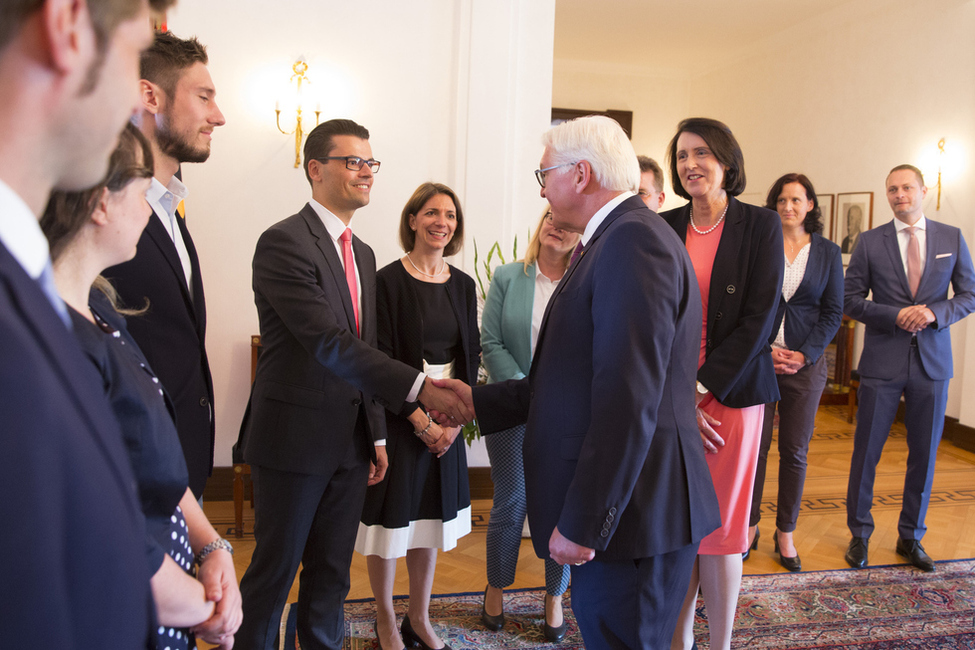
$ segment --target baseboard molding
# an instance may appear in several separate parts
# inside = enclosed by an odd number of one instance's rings
[[[206,485],[203,497],[205,501],[233,501],[233,489],[232,485],[234,476],[232,467],[214,467],[212,474]],[[468,467],[470,490],[471,499],[493,499],[493,484],[490,474],[490,467]]]
[[[954,445],[971,452],[975,452],[975,428],[964,425],[959,422],[957,418],[946,417],[943,438],[953,443]]]

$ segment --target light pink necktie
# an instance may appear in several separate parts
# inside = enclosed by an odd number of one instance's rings
[[[344,269],[353,307],[356,324],[356,330],[358,336],[359,334],[359,317],[357,284],[351,242],[352,232],[348,227],[339,238],[342,243]]]
[[[910,234],[907,250],[907,275],[912,297],[916,296],[920,281],[922,272],[920,254],[920,245],[916,233],[917,227],[912,226],[905,229]]]

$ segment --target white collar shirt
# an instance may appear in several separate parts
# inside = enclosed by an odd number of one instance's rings
[[[49,245],[39,225],[38,219],[21,197],[0,179],[0,241],[32,279],[37,280],[50,260]]]
[[[535,273],[531,322],[531,332],[530,347],[532,358],[534,354],[542,321],[547,305],[551,298],[560,280],[553,280],[549,278],[540,271],[537,261],[534,265]]]
[[[894,218],[894,224],[897,235],[897,241],[905,274],[907,276],[907,255],[910,238],[910,233],[906,230],[909,226],[899,219]],[[916,229],[915,234],[918,240],[920,251],[920,269],[922,274],[925,267],[926,259],[926,219],[923,214],[913,225]]]
[[[630,191],[625,191],[610,200],[594,214],[585,227],[581,240],[584,247],[586,247],[598,228],[605,219],[612,211],[616,207],[628,198],[636,195]]]
[[[192,301],[193,297],[192,288],[192,264],[188,250],[176,220],[182,218],[177,213],[178,206],[188,195],[188,188],[175,176],[170,179],[167,187],[154,177],[147,192],[146,199],[173,242],[182,266],[185,281]]]

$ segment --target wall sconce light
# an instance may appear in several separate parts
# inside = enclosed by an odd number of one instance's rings
[[[302,104],[303,94],[302,87],[303,83],[310,84],[311,80],[305,76],[309,65],[302,59],[298,59],[292,67],[293,73],[288,83],[294,83],[296,87],[295,94],[296,98],[295,111],[295,127],[289,131],[282,128],[280,123],[281,107],[281,102],[277,101],[275,105],[276,121],[277,127],[281,133],[288,135],[295,134],[295,160],[294,167],[298,169],[301,165],[301,153],[302,141],[305,134],[302,122]],[[318,126],[321,109],[320,104],[316,104],[315,111],[315,125]]]

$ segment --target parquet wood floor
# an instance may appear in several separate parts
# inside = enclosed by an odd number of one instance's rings
[[[848,568],[843,557],[850,535],[846,526],[845,501],[849,461],[852,452],[854,425],[846,423],[846,406],[821,406],[808,457],[808,470],[803,503],[795,538],[805,571]],[[925,549],[936,560],[975,558],[975,454],[943,441],[938,452],[931,504],[927,516],[928,532],[924,538]],[[871,540],[870,557],[872,565],[896,564],[904,562],[894,551],[907,453],[904,427],[898,423],[893,429],[878,467],[874,513],[876,528]],[[484,565],[487,523],[492,502],[479,499],[472,504],[474,532],[462,539],[456,549],[439,555],[433,593],[481,592],[487,580]],[[777,481],[778,454],[773,441],[763,502],[762,537],[758,548],[744,565],[746,575],[785,572],[774,553],[772,539]],[[253,511],[245,506],[245,538],[233,539],[233,503],[211,501],[203,506],[214,525],[234,543],[238,578],[243,575],[253,551]],[[529,540],[523,540],[517,576],[513,588],[544,586],[544,563],[534,556]],[[352,563],[350,599],[372,597],[363,556],[356,555]],[[399,561],[395,593],[406,594],[409,588],[404,559]],[[297,599],[297,581],[292,591],[292,601]]]

